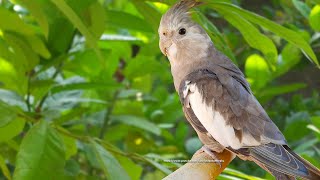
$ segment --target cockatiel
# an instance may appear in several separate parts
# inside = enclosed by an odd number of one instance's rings
[[[187,119],[196,131],[200,139],[205,147],[217,152],[227,149],[238,156],[242,159],[254,161],[261,167],[271,173],[278,179],[294,179],[298,177],[305,179],[320,180],[320,171],[315,167],[295,153],[289,148],[283,135],[279,130],[253,95],[247,82],[243,74],[227,57],[217,50],[205,30],[191,19],[188,10],[200,3],[193,0],[181,0],[166,12],[162,17],[159,29],[160,43],[159,43],[162,53],[167,56],[170,62],[172,75],[174,80],[174,86],[180,97],[184,112]]]

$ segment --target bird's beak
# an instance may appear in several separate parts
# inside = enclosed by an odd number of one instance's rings
[[[173,43],[169,40],[160,40],[159,45],[161,52],[166,56],[168,56],[168,50],[172,44]]]

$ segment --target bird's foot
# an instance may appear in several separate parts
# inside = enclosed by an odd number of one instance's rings
[[[218,158],[214,153],[214,151],[213,151],[208,147],[204,145],[205,146],[201,146],[203,147],[199,149],[194,155],[195,156],[198,154],[205,152],[206,153],[214,160],[215,160],[214,162],[220,166],[221,169],[222,165],[222,161],[219,159]]]

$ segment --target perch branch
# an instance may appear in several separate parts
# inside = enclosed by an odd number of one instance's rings
[[[216,179],[219,174],[226,168],[229,163],[233,160],[234,156],[230,151],[224,150],[223,152],[219,153],[214,153],[215,155],[218,159],[224,161],[222,162],[221,163],[221,168],[218,163],[214,162],[206,162],[204,161],[209,161],[213,159],[206,153],[205,152],[196,154],[192,157],[191,162],[189,162],[184,165],[163,179],[166,180],[174,180],[178,179],[191,180],[197,179],[206,180],[211,180]]]

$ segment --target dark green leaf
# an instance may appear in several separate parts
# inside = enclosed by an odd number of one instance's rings
[[[308,18],[310,13],[310,9],[307,4],[299,0],[292,0],[293,3],[296,9],[306,18]]]
[[[117,115],[119,116],[114,116],[113,115],[112,120],[116,122],[120,122],[128,125],[143,129],[144,130],[148,131],[156,135],[160,135],[161,131],[161,130],[158,126],[147,120],[143,118],[135,116],[125,115]]]
[[[58,134],[46,121],[42,120],[33,127],[27,134],[24,138],[20,147],[17,157],[16,168],[14,174],[14,179],[20,180],[51,179],[60,179],[64,176],[65,154],[65,148],[62,140]]]
[[[108,179],[113,180],[117,180],[121,179],[126,180],[128,179],[129,180],[130,178],[127,173],[123,168],[118,161],[113,155],[100,145],[95,142],[93,142],[92,140],[91,145],[93,148],[98,161],[100,166],[104,172]]]
[[[124,29],[128,29],[146,32],[153,32],[152,28],[150,27],[149,23],[138,17],[131,14],[120,11],[108,10],[107,12],[106,10],[107,22],[106,20],[107,26],[113,26],[118,27]]]

